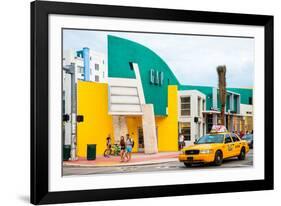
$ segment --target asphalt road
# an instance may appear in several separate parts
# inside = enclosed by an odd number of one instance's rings
[[[63,171],[64,176],[76,175],[80,175],[103,174],[123,173],[140,172],[171,171],[180,170],[189,170],[210,169],[233,168],[245,167],[249,167],[253,166],[253,150],[250,150],[247,155],[245,160],[238,160],[237,158],[233,158],[225,160],[221,166],[205,165],[199,164],[195,164],[190,167],[186,168],[182,162],[181,164],[178,160],[171,162],[163,163],[147,165],[128,166],[98,167],[94,167],[64,166]]]

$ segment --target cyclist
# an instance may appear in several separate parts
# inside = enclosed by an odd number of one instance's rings
[[[109,156],[111,153],[111,140],[110,133],[106,139],[106,148],[107,152],[104,154],[106,154],[105,157],[109,157]]]

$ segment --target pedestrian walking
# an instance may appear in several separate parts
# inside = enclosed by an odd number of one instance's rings
[[[185,146],[184,140],[184,136],[181,132],[179,135],[179,150],[183,149],[184,145]]]
[[[125,150],[126,146],[124,138],[124,136],[121,136],[120,141],[120,145],[121,151],[120,152],[121,162],[124,162],[125,154]]]
[[[132,151],[133,143],[128,133],[126,136],[126,153],[125,153],[127,160],[127,162],[131,160],[131,155]]]
[[[239,137],[242,138],[244,135],[244,131],[242,131],[244,130],[240,131]]]

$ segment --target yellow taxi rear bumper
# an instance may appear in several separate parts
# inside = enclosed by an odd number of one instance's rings
[[[202,154],[192,155],[180,154],[178,157],[179,161],[181,162],[196,163],[196,162],[201,163],[209,163],[214,161],[214,154]]]

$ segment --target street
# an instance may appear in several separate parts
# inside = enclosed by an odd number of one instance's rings
[[[113,166],[93,167],[68,166],[63,166],[63,176],[78,175],[103,174],[123,173],[138,172],[168,171],[179,170],[183,170],[208,169],[213,168],[211,169],[231,168],[246,167],[253,166],[253,150],[250,150],[247,155],[245,160],[238,160],[235,156],[235,158],[226,159],[221,166],[206,165],[198,164],[194,164],[190,167],[186,168],[183,163],[182,163],[177,160],[163,163],[155,164],[138,165],[130,166]]]

